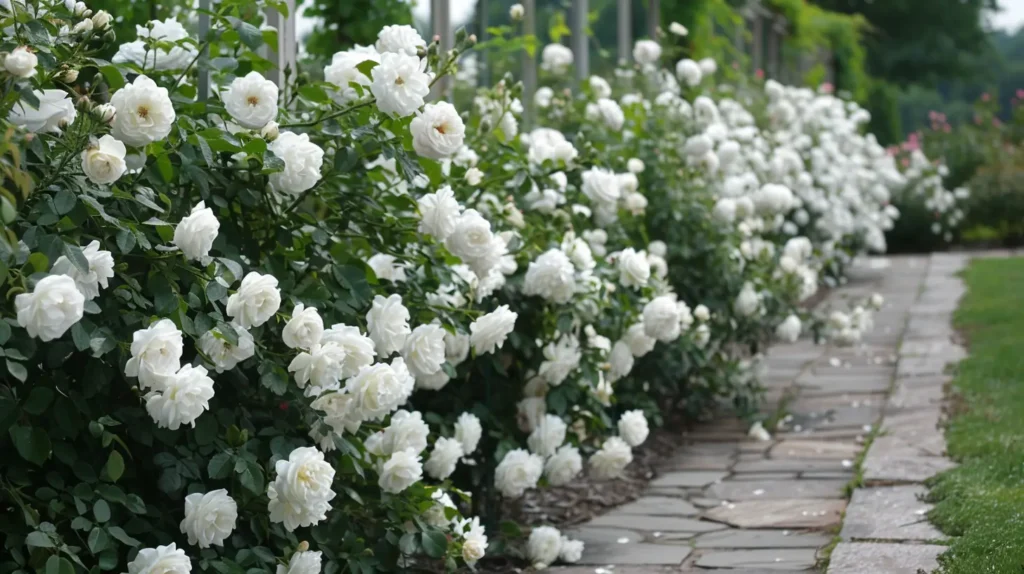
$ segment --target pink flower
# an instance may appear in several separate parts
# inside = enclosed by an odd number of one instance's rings
[[[755,77],[759,80],[764,79],[764,71],[761,69],[757,69],[755,72]]]
[[[827,82],[821,85],[821,90],[825,93],[831,94],[834,90],[834,88],[833,84]]]

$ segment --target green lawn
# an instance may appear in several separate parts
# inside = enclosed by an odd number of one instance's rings
[[[960,365],[954,384],[961,397],[954,404],[955,414],[946,433],[950,455],[961,465],[933,479],[931,497],[939,503],[929,516],[944,533],[956,537],[949,549],[940,559],[940,572],[951,574],[1024,573],[1024,258],[976,260],[964,273],[969,290],[956,315],[956,324],[968,338],[970,357]]]

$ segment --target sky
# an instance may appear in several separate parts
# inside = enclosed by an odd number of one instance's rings
[[[1000,4],[1004,10],[991,16],[990,22],[995,28],[1002,29],[1009,31],[1015,31],[1024,25],[1024,0],[1000,0]]]

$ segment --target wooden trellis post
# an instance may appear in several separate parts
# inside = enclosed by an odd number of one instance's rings
[[[446,57],[447,52],[453,48],[453,36],[450,17],[450,0],[431,0],[431,18],[433,35],[439,36],[439,47],[441,58]],[[431,95],[433,99],[452,98],[452,77],[445,77],[436,83]]]
[[[574,54],[574,62],[577,80],[584,81],[589,77],[589,50],[587,33],[588,21],[588,0],[573,0],[570,28],[571,32],[571,48]]]
[[[297,70],[297,53],[298,49],[296,33],[296,22],[297,18],[295,0],[286,0],[289,15],[285,16],[273,8],[267,8],[265,12],[266,23],[276,29],[278,38],[277,46],[267,46],[265,51],[267,59],[275,64],[268,72],[267,77],[283,90],[285,86],[285,69],[289,70],[293,76]]]
[[[527,126],[532,126],[534,118],[534,94],[537,88],[537,69],[536,52],[532,55],[523,49],[522,58],[522,72],[521,77],[523,84],[523,91],[522,102],[524,106],[524,121]],[[524,15],[522,32],[524,36],[536,36],[536,0],[524,0],[522,3],[524,7]]]
[[[617,34],[618,56],[618,65],[623,66],[628,65],[631,60],[632,38],[631,4],[630,0],[618,0],[617,5]]]
[[[656,40],[658,29],[660,25],[660,0],[647,0],[647,13],[646,17],[647,31],[649,37]]]
[[[209,98],[210,92],[210,74],[207,61],[209,50],[204,47],[204,54],[200,56],[199,63],[197,83],[197,101],[205,101]],[[200,11],[198,21],[198,39],[201,44],[205,41],[210,29],[211,22],[209,13],[211,6],[211,0],[199,0],[199,7]]]
[[[476,53],[477,63],[477,80],[478,86],[486,86],[490,85],[490,63],[485,51],[478,51]],[[488,0],[478,0],[477,4],[478,30],[477,34],[478,42],[485,42],[487,38],[488,18]]]

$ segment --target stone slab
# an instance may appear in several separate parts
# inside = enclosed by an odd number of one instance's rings
[[[637,531],[620,528],[608,527],[597,527],[582,525],[566,531],[565,534],[571,538],[582,540],[586,545],[599,544],[624,543],[619,541],[624,539],[626,544],[631,543],[638,543],[644,541],[644,535]]]
[[[696,566],[706,568],[756,568],[772,571],[789,571],[813,568],[816,561],[816,549],[756,549],[754,550],[734,550],[709,552],[701,555],[696,562]]]
[[[662,487],[703,487],[721,480],[729,474],[723,471],[678,471],[668,473],[656,479],[650,483],[650,486],[655,488]]]
[[[688,557],[692,550],[689,546],[646,544],[601,544],[599,545],[586,545],[579,564],[604,565],[680,565]]]
[[[790,439],[781,441],[771,449],[770,456],[775,459],[784,458],[809,459],[826,459],[830,458],[842,460],[855,458],[863,446],[852,443],[811,440]]]
[[[931,572],[938,567],[937,556],[947,549],[943,546],[875,543],[839,543],[831,555],[827,574],[916,574],[920,571]]]
[[[930,541],[945,538],[937,529],[927,522],[926,514],[933,506],[918,499],[928,491],[924,487],[913,485],[856,489],[847,508],[840,537],[846,541],[864,540],[881,541]]]
[[[846,480],[839,479],[825,480],[798,479],[794,480],[731,481],[726,481],[712,485],[706,489],[706,495],[730,501],[797,499],[823,499],[842,498]]]
[[[622,514],[616,509],[611,512],[597,517],[584,524],[589,527],[612,527],[630,530],[649,532],[701,533],[719,530],[726,528],[721,524],[691,518],[660,516],[642,516]]]
[[[888,457],[880,455],[873,455],[870,450],[863,464],[863,477],[866,482],[917,483],[923,482],[935,475],[956,466],[951,460],[943,457],[924,456],[908,457]]]
[[[635,501],[617,508],[616,512],[623,514],[630,514],[660,516],[692,516],[701,513],[698,509],[687,501],[680,498],[676,498],[660,496],[643,496]]]
[[[747,501],[727,504],[708,510],[705,514],[706,518],[740,528],[826,528],[840,523],[846,504],[846,500],[800,500],[785,499],[779,500]]]
[[[739,473],[789,472],[817,471],[844,471],[842,461],[831,459],[826,460],[814,459],[762,459],[760,460],[739,462],[733,467],[733,471]]]
[[[703,534],[696,538],[694,547],[701,548],[767,549],[786,548],[818,548],[826,546],[832,538],[826,534],[770,529],[729,529],[721,531]]]

